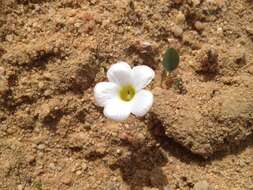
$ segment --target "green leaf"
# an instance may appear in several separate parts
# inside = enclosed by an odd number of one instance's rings
[[[179,59],[179,55],[176,49],[172,48],[168,48],[166,51],[166,52],[163,58],[163,65],[168,72],[171,72],[176,69],[179,63],[180,57]]]

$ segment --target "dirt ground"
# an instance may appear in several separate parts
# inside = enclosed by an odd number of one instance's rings
[[[253,190],[253,29],[253,0],[140,0],[136,1],[128,0],[0,0],[0,190],[168,190]],[[130,117],[126,122],[118,123],[110,121],[103,116],[102,109],[94,105],[93,88],[97,82],[105,81],[107,68],[121,59],[132,65],[146,64],[155,70],[156,78],[148,88],[154,93],[155,103],[151,111],[143,118]],[[174,47],[180,52],[181,62],[174,74],[173,84],[165,86],[160,84],[162,67],[161,58],[167,47]]]

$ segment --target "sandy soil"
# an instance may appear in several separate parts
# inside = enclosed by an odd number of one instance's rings
[[[7,190],[98,190],[178,190],[253,190],[253,185],[253,71],[253,2],[249,0],[161,0],[155,1],[147,0],[0,0],[0,7],[0,190]],[[132,116],[125,123],[116,123],[105,119],[100,108],[94,104],[93,87],[98,82],[106,80],[105,74],[110,65],[123,59],[132,65],[146,64],[155,70],[156,78],[148,88],[155,94],[155,103],[151,111],[143,118],[136,118]],[[181,62],[174,74],[174,81],[171,85],[161,86],[161,58],[167,47],[177,48],[181,57]]]

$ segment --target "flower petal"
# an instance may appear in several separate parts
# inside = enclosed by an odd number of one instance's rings
[[[122,121],[126,120],[129,116],[131,112],[131,105],[133,105],[129,102],[125,102],[121,100],[117,97],[109,101],[106,105],[104,109],[104,114],[106,117],[116,121]]]
[[[102,107],[104,107],[107,103],[107,102],[113,98],[114,98],[118,95],[119,87],[117,84],[110,82],[101,82],[97,84],[96,85],[94,89],[94,93],[96,104]]]
[[[133,104],[131,108],[131,113],[132,113],[137,116],[144,116],[149,110],[152,106],[153,102],[153,95],[150,91],[146,90],[140,90],[135,96],[133,100]]]
[[[146,87],[151,81],[154,77],[155,76],[155,72],[149,67],[145,65],[139,65],[141,66],[137,66],[132,69],[132,83],[135,87],[137,91],[141,89]]]
[[[112,65],[109,69],[107,73],[107,78],[108,78],[110,82],[112,82],[116,83],[120,85],[126,85],[131,83],[131,75],[132,71],[130,66],[125,62],[119,62],[117,63]]]

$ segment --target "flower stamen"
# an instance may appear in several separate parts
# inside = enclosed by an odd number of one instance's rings
[[[124,101],[129,101],[134,97],[136,93],[135,88],[131,85],[125,85],[127,86],[122,86],[119,92],[119,94],[120,98]]]

